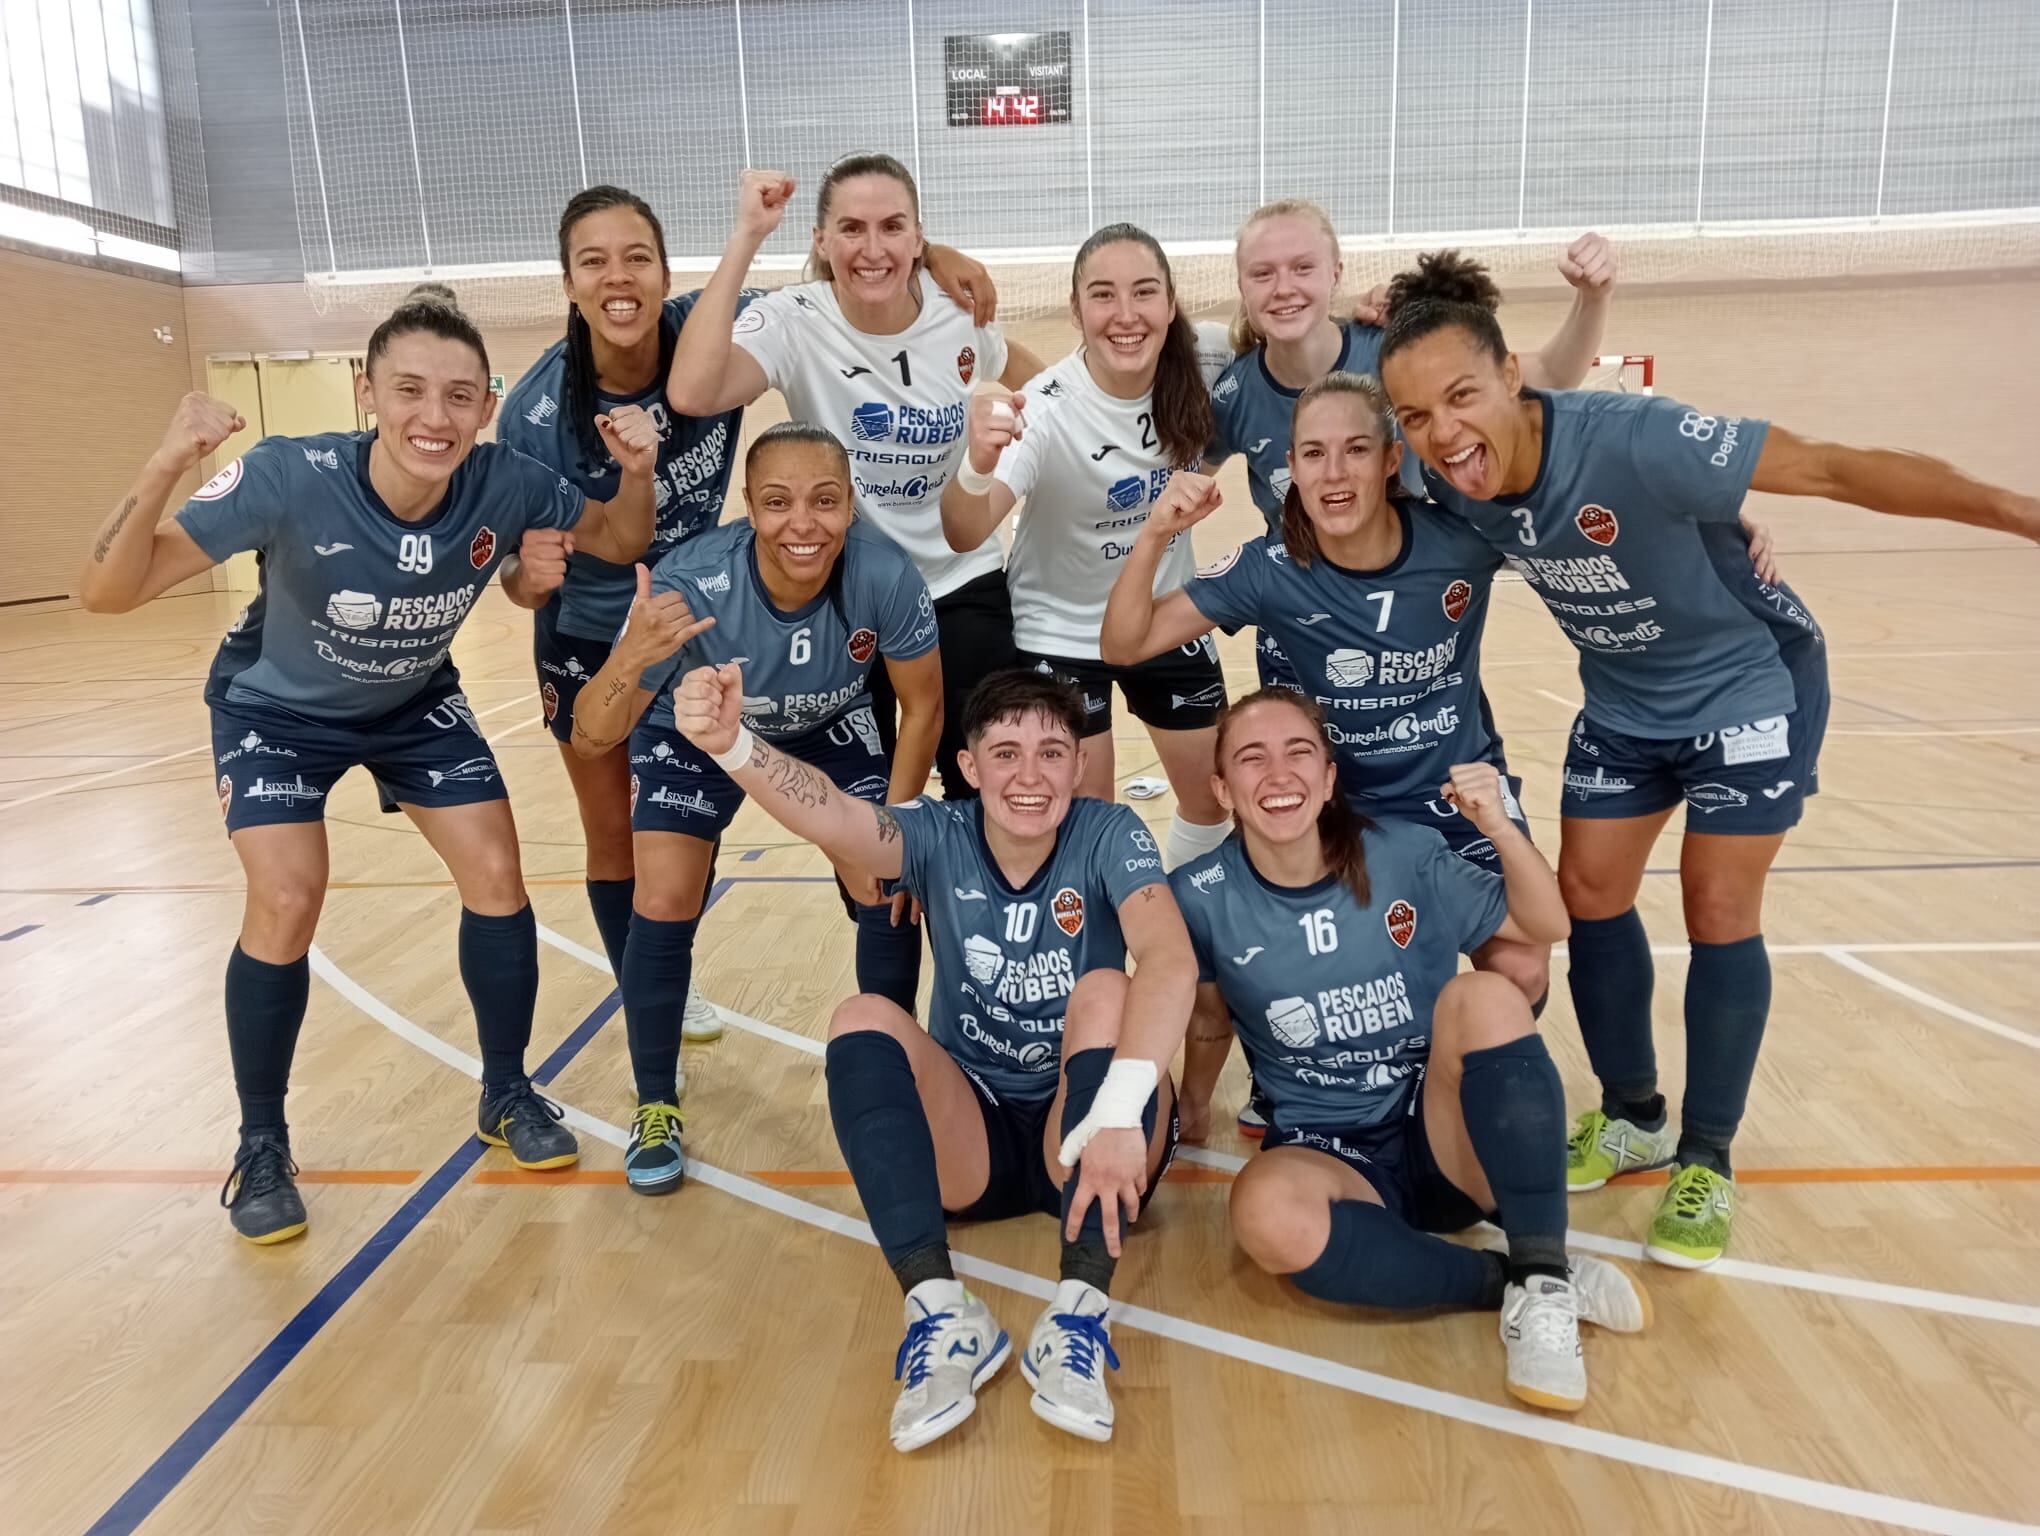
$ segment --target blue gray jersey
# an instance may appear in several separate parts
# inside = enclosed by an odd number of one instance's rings
[[[1376,571],[1350,570],[1321,557],[1301,568],[1279,541],[1259,536],[1202,571],[1184,589],[1201,614],[1230,633],[1251,624],[1278,643],[1296,680],[1325,711],[1344,792],[1376,816],[1420,815],[1455,762],[1503,762],[1480,681],[1479,655],[1498,556],[1465,522],[1426,503],[1404,503],[1395,510],[1403,526],[1402,553]]]
[[[903,868],[900,885],[920,899],[935,961],[929,1028],[932,1038],[1002,1098],[1039,1101],[1053,1096],[1057,1085],[1067,998],[1080,976],[1097,969],[1124,970],[1126,951],[1117,911],[1136,891],[1165,881],[1155,841],[1128,806],[1087,798],[1073,799],[1051,854],[1024,890],[1009,886],[984,838],[981,801],[949,802],[926,796],[893,808],[901,830]]]
[[[1439,993],[1457,972],[1459,958],[1492,938],[1507,917],[1502,879],[1452,854],[1431,827],[1391,822],[1364,831],[1363,847],[1371,899],[1364,907],[1335,875],[1303,888],[1274,886],[1254,869],[1238,834],[1210,854],[1178,867],[1170,877],[1196,952],[1200,982],[1216,982],[1248,1056],[1257,1088],[1272,1105],[1272,1120],[1280,1128],[1385,1124],[1404,1113],[1430,1051],[1433,1012]]]
[[[663,376],[646,389],[628,396],[598,395],[595,409],[605,412],[628,404],[643,407],[657,425],[661,440],[653,486],[656,531],[644,563],[653,564],[678,543],[717,525],[728,488],[743,415],[741,408],[706,417],[678,416],[667,407]],[[566,341],[549,348],[510,390],[499,419],[499,441],[555,468],[595,501],[613,500],[620,483],[620,468],[606,452],[595,462],[586,457],[575,425],[565,414]],[[573,555],[559,597],[558,630],[579,638],[610,642],[624,621],[634,594],[633,569],[578,552]],[[666,300],[661,311],[661,337],[675,337],[699,296],[698,291]],[[747,289],[739,297],[740,311],[763,292]]]
[[[246,550],[260,555],[261,591],[223,641],[208,695],[272,705],[324,723],[367,722],[392,713],[438,684],[454,634],[499,565],[530,528],[572,528],[581,516],[584,494],[548,467],[501,444],[477,444],[455,471],[438,508],[422,521],[402,521],[388,509],[370,483],[368,467],[374,432],[264,438],[195,493],[176,520],[216,563]]]
[[[1766,421],[1702,414],[1668,398],[1591,392],[1529,392],[1544,411],[1543,463],[1526,494],[1500,502],[1470,502],[1427,468],[1432,493],[1441,505],[1466,518],[1523,575],[1579,651],[1585,715],[1599,726],[1636,737],[1663,740],[1692,737],[1793,711],[1796,693],[1780,648],[1795,642],[1818,643],[1819,629],[1794,593],[1758,581],[1737,519],[1768,429]]]
[[[644,720],[655,728],[674,729],[670,690],[689,669],[739,660],[744,674],[743,722],[758,735],[777,742],[796,738],[831,724],[868,700],[868,676],[881,657],[910,661],[936,649],[937,631],[930,595],[911,558],[889,539],[853,522],[829,582],[820,594],[795,612],[782,611],[773,603],[758,572],[753,525],[743,521],[726,524],[674,548],[653,571],[653,593],[679,589],[697,618],[714,616],[716,623],[667,660],[643,672],[639,685],[657,695]]]
[[[1279,384],[1267,369],[1264,346],[1258,346],[1231,362],[1211,391],[1217,432],[1206,459],[1214,465],[1237,453],[1245,456],[1252,500],[1263,515],[1272,534],[1279,538],[1282,506],[1292,480],[1287,461],[1294,410],[1301,392]],[[1377,376],[1383,331],[1379,327],[1348,321],[1341,326],[1345,340],[1334,370]],[[1402,478],[1413,495],[1421,497],[1426,494],[1414,455],[1406,450]]]

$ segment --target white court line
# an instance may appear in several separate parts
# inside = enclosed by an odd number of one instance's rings
[[[1890,728],[1827,728],[1825,736],[1874,737],[1890,739],[1941,739],[1986,738],[2040,734],[2040,726],[2017,726],[1994,728],[1951,730],[1932,728],[1922,730]]]
[[[1550,701],[1569,709],[1578,710],[1583,707],[1580,700],[1568,698],[1542,688],[1535,688],[1533,691]]]
[[[1847,948],[1836,946],[1820,951],[1838,965],[1924,1007],[2030,1048],[2040,1050],[2040,1038],[2011,1026],[2003,1024],[1949,1002],[1859,960]]]
[[[2040,951],[2040,941],[1952,941],[1948,942],[1879,942],[1839,944],[1787,944],[1767,945],[1767,953],[1773,956],[1818,954],[1826,956],[1838,951],[1846,953],[2022,953]],[[1685,945],[1651,945],[1653,956],[1688,957],[1691,948]],[[1554,957],[1567,956],[1568,946],[1561,944],[1554,947]]]
[[[1613,1433],[1462,1396],[1281,1347],[1143,1307],[1113,1301],[1113,1320],[1136,1330],[1293,1377],[1519,1438],[1846,1516],[1951,1536],[2033,1535],[2040,1527],[1831,1483]],[[818,1229],[877,1246],[870,1225],[743,1176],[690,1159],[688,1179]],[[315,970],[377,1021],[478,1081],[481,1065],[400,1016],[347,977],[315,948]],[[952,1258],[958,1272],[1048,1302],[1057,1286],[1046,1278],[964,1254]],[[628,1145],[624,1129],[562,1103],[565,1123],[619,1149]]]
[[[1845,1297],[2029,1327],[2040,1327],[2039,1307],[1734,1259],[1724,1259],[1711,1268],[1713,1273],[1783,1288]],[[728,1024],[818,1058],[825,1056],[824,1043],[715,1005],[717,1012]],[[1641,1244],[1569,1229],[1568,1242],[1584,1250],[1638,1259],[1644,1258]],[[540,924],[540,938],[607,975],[611,974],[606,957]],[[1176,1155],[1183,1161],[1236,1173],[1246,1164],[1240,1156],[1186,1145]],[[1832,946],[1802,946],[1791,952],[1830,954]],[[2040,944],[2021,944],[2022,949],[2040,948]]]

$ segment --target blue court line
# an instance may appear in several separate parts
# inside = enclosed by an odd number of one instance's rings
[[[27,924],[0,935],[0,942],[10,941],[38,930],[43,925],[37,924]]]
[[[102,893],[75,903],[76,906],[89,907],[111,900],[116,893]]]
[[[126,1536],[148,1518],[414,1230],[490,1149],[472,1135],[430,1176],[157,1459],[89,1529],[88,1536]],[[534,1083],[547,1084],[563,1070],[621,1008],[621,994],[613,989],[580,1023],[533,1074]]]
[[[763,856],[765,850],[761,848],[754,848],[743,853],[740,857],[740,862],[755,862]]]

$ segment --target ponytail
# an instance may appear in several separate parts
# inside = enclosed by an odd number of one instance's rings
[[[1363,907],[1371,901],[1371,888],[1365,863],[1363,834],[1377,823],[1352,807],[1336,784],[1317,817],[1317,831],[1325,864]],[[1311,722],[1328,762],[1336,762],[1323,711],[1313,699],[1288,688],[1267,685],[1222,706],[1217,717],[1214,760],[1222,765],[1231,722],[1248,709],[1263,705],[1282,705],[1296,710]]]
[[[1195,328],[1178,308],[1164,338],[1151,391],[1155,431],[1166,458],[1176,469],[1193,469],[1202,461],[1215,433],[1215,418],[1199,360]],[[1123,242],[1136,244],[1149,251],[1158,266],[1172,307],[1178,303],[1171,267],[1161,245],[1145,231],[1129,223],[1117,223],[1098,229],[1081,245],[1072,267],[1072,303],[1076,303],[1082,282],[1082,273],[1092,255],[1106,246]]]

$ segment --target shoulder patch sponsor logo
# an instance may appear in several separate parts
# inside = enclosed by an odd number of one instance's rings
[[[1413,937],[1417,921],[1416,908],[1406,900],[1398,899],[1391,903],[1384,914],[1384,922],[1390,938],[1400,948],[1407,948]]]
[[[542,394],[538,402],[524,413],[526,421],[534,426],[543,425],[549,421],[557,414],[558,406],[557,401],[548,394]]]
[[[1083,898],[1074,888],[1065,886],[1056,892],[1052,902],[1051,909],[1056,925],[1066,936],[1074,938],[1082,931],[1085,916]]]
[[[1245,546],[1241,545],[1207,565],[1198,569],[1196,575],[1201,579],[1212,579],[1222,575],[1236,564]]]
[[[695,585],[703,595],[717,595],[730,593],[731,581],[728,571],[723,571],[712,576],[694,578]]]
[[[738,336],[755,333],[763,329],[767,322],[767,313],[762,305],[753,305],[737,316],[732,328],[732,335]]]
[[[485,525],[478,530],[470,544],[469,555],[471,564],[475,569],[480,569],[487,565],[495,555],[497,544],[496,536],[493,529]]]
[[[966,387],[973,382],[977,358],[973,348],[965,346],[960,351],[957,357],[957,369],[960,380]]]
[[[1194,872],[1190,877],[1191,886],[1201,892],[1207,892],[1215,885],[1224,882],[1225,872],[1223,865],[1214,865],[1208,868]]]
[[[847,651],[852,660],[860,664],[869,662],[876,653],[878,640],[876,632],[869,628],[859,628],[850,635],[847,642]]]
[[[1450,583],[1442,595],[1441,602],[1444,611],[1449,620],[1456,623],[1462,618],[1470,603],[1472,590],[1469,582],[1459,579]]]
[[[1043,397],[1050,398],[1059,397],[1063,392],[1063,387],[1060,381],[1055,379],[1050,379],[1043,384],[1034,392]]]
[[[1321,1029],[1316,1010],[1311,1002],[1301,997],[1286,997],[1273,1000],[1265,1010],[1269,1029],[1279,1043],[1291,1049],[1306,1049],[1317,1044],[1321,1037]]]
[[[1704,783],[1687,787],[1684,796],[1688,804],[1707,815],[1724,808],[1740,808],[1748,804],[1748,793],[1733,787],[1715,783]]]
[[[328,619],[337,626],[358,630],[372,628],[381,621],[384,605],[372,594],[350,590],[344,590],[331,595],[325,611]]]
[[[1592,542],[1603,547],[1611,546],[1616,540],[1619,532],[1619,523],[1615,514],[1606,507],[1590,503],[1581,507],[1575,517],[1575,523],[1582,535]]]
[[[221,498],[230,493],[240,482],[243,472],[243,462],[238,458],[220,470],[195,492],[191,499],[195,501],[209,501]]]
[[[331,448],[320,450],[305,448],[303,452],[306,460],[315,470],[338,470],[340,466],[337,452]]]
[[[1230,372],[1222,378],[1212,391],[1213,402],[1221,402],[1230,398],[1237,394],[1239,387],[1238,375]]]

